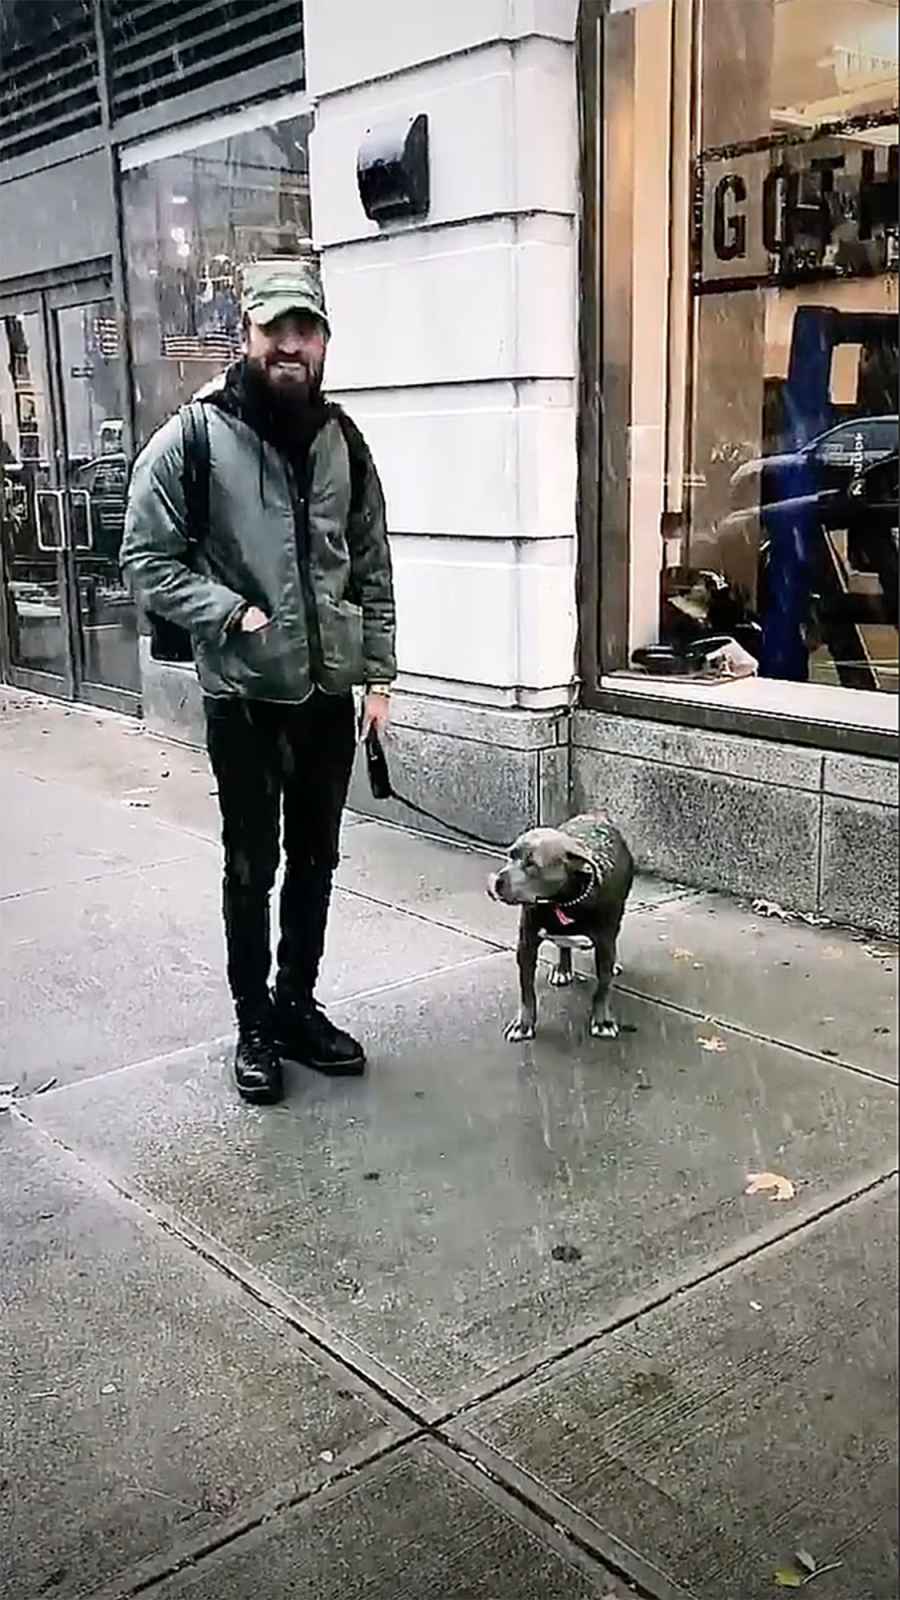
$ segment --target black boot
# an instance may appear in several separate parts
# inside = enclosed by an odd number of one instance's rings
[[[277,994],[273,997],[275,1037],[278,1045],[287,1058],[331,1076],[361,1075],[365,1068],[365,1055],[361,1045],[349,1034],[334,1025],[315,1001],[308,999],[287,999]]]
[[[238,1092],[246,1102],[258,1104],[274,1104],[281,1100],[283,1095],[282,1066],[273,1034],[271,1018],[257,1018],[240,1021],[234,1064],[234,1073]]]

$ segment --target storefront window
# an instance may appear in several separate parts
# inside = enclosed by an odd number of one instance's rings
[[[595,355],[600,391],[599,673],[630,668],[658,677],[715,677],[706,660],[716,641],[735,641],[724,665],[741,675],[891,693],[898,689],[898,20],[897,0],[610,0],[604,8],[599,83],[596,279],[602,312]]]
[[[678,512],[668,518],[662,579],[660,639],[677,648],[704,634],[734,637],[767,677],[890,691],[898,688],[898,296],[898,8],[897,1],[715,0],[702,8],[698,54],[699,150],[693,173],[693,250],[685,368],[670,375],[686,388],[684,480],[666,489]]]
[[[239,298],[243,266],[260,256],[294,255],[309,241],[310,227],[307,145],[312,118],[299,115],[129,170],[122,181],[129,282],[129,305],[139,444],[181,403],[237,356],[240,343]]]

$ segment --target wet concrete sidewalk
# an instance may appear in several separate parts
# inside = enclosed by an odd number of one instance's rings
[[[273,1111],[242,1107],[228,1083],[229,1009],[223,978],[215,801],[203,759],[115,718],[0,692],[0,1083],[18,1086],[0,1117],[3,1336],[0,1342],[0,1597],[124,1597],[534,1600],[627,1595],[762,1600],[817,1564],[816,1596],[879,1600],[896,1594],[897,949],[848,931],[808,926],[653,880],[639,881],[623,931],[617,1042],[588,1039],[588,984],[563,993],[542,985],[540,1032],[533,1045],[506,1045],[501,1026],[515,1008],[514,914],[485,898],[486,856],[349,817],[322,990],[335,1016],[365,1035],[372,1068],[362,1082],[330,1083],[294,1068],[287,1103]],[[744,1192],[759,1171],[790,1179],[791,1199]]]

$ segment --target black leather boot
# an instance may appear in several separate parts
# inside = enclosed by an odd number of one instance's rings
[[[276,993],[273,998],[275,1038],[278,1046],[287,1058],[326,1074],[334,1076],[361,1075],[365,1069],[365,1055],[361,1045],[348,1033],[335,1026],[316,1002],[309,999],[288,999]]]
[[[239,1030],[234,1062],[234,1073],[238,1092],[245,1101],[256,1104],[275,1104],[283,1098],[282,1066],[273,1034],[271,1020],[267,1018],[256,1018],[249,1020],[239,1020]]]

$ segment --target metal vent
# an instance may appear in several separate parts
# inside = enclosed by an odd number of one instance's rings
[[[11,159],[97,125],[102,121],[99,94],[97,48],[91,0],[5,0],[0,9],[0,160]]]
[[[296,57],[296,87],[302,87],[302,0],[207,0],[204,4],[181,0],[108,0],[110,32],[113,120],[117,120],[193,90],[235,77],[239,86],[241,73],[279,58]]]

